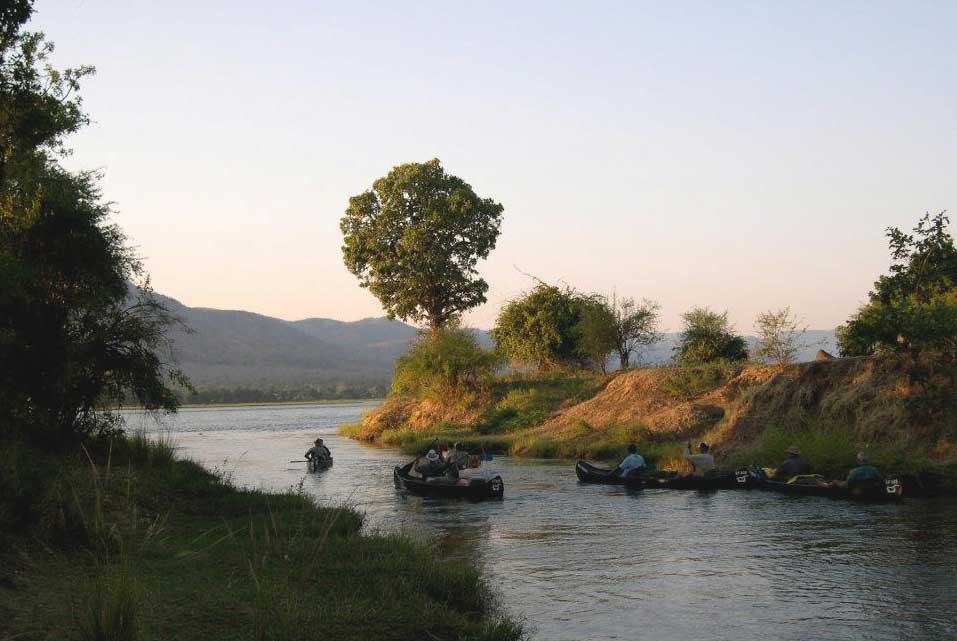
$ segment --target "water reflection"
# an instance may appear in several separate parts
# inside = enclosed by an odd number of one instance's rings
[[[569,465],[523,460],[495,459],[506,483],[505,501],[472,504],[406,496],[392,487],[392,467],[406,459],[395,451],[365,446],[334,435],[338,423],[355,420],[363,408],[342,406],[184,411],[174,422],[165,424],[185,453],[229,473],[240,483],[282,489],[298,485],[322,503],[352,505],[365,512],[367,529],[397,530],[428,540],[437,554],[483,566],[507,609],[528,621],[539,639],[756,639],[832,639],[915,640],[952,638],[957,621],[957,567],[952,554],[957,540],[957,504],[945,501],[906,501],[898,505],[867,505],[758,492],[734,491],[705,493],[579,485]],[[306,475],[302,466],[286,462],[300,457],[314,437],[321,434],[334,453],[336,465],[326,473]]]

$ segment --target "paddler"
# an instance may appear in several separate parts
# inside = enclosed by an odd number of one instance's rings
[[[323,438],[317,438],[313,444],[315,445],[306,452],[305,457],[307,461],[328,461],[331,457],[331,452],[323,443]]]

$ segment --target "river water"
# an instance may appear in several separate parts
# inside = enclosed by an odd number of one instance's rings
[[[865,505],[813,497],[792,497],[757,491],[691,492],[668,490],[630,491],[615,487],[579,485],[571,463],[499,457],[490,463],[506,481],[504,501],[472,503],[405,496],[392,486],[392,468],[409,458],[396,451],[360,444],[335,434],[339,424],[355,421],[374,404],[188,409],[161,421],[135,412],[127,415],[129,428],[170,434],[181,453],[229,475],[237,484],[274,489],[301,488],[324,505],[348,504],[365,513],[367,530],[401,531],[428,541],[441,556],[481,566],[510,616],[524,621],[536,640],[661,640],[915,640],[957,639],[957,501],[908,500],[892,505]],[[316,436],[323,436],[336,461],[331,471],[308,475],[299,460]]]

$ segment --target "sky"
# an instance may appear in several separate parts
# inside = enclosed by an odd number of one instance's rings
[[[957,208],[957,2],[486,2],[163,1],[38,0],[32,25],[56,43],[56,65],[94,64],[98,72],[81,90],[94,124],[72,138],[71,168],[102,169],[104,197],[115,203],[119,223],[142,258],[156,290],[192,306],[247,310],[288,319],[326,317],[349,320],[382,315],[381,306],[342,265],[339,223],[349,199],[398,164],[440,158],[445,168],[506,208],[497,247],[478,269],[489,284],[488,303],[467,314],[466,323],[489,329],[501,305],[535,284],[527,275],[589,291],[652,299],[661,303],[663,330],[679,330],[681,313],[700,305],[727,311],[738,330],[747,333],[759,312],[789,306],[813,328],[832,328],[852,314],[889,262],[884,228],[912,228],[923,213]]]

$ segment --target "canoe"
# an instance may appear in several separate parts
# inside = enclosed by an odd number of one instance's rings
[[[809,484],[790,483],[768,479],[756,481],[756,487],[761,489],[785,494],[805,496],[818,496],[839,499],[875,502],[890,502],[899,501],[903,496],[903,486],[896,478],[885,478],[881,483],[873,486],[853,488],[841,487],[821,486]]]
[[[623,485],[630,488],[682,489],[689,490],[744,489],[750,487],[754,480],[753,476],[746,470],[699,477],[684,477],[673,471],[657,471],[650,469],[644,474],[626,477],[617,476],[613,470],[593,465],[581,459],[576,465],[576,474],[582,483]]]
[[[329,469],[333,464],[333,458],[331,457],[327,459],[312,459],[307,462],[307,468],[309,472],[323,471]]]
[[[476,501],[491,499],[502,499],[504,494],[504,484],[500,476],[496,475],[490,479],[460,479],[456,482],[440,477],[436,477],[426,480],[411,476],[410,472],[414,462],[394,467],[394,483],[396,488],[420,496],[447,498],[458,498]]]
[[[583,460],[579,460],[576,465],[576,475],[581,483],[619,485],[639,489],[644,486],[643,478],[637,475],[624,477],[617,475],[614,470],[593,465]]]
[[[674,472],[662,472],[657,475],[649,477],[644,480],[645,488],[657,488],[687,490],[698,490],[709,491],[722,489],[726,490],[745,489],[751,487],[752,477],[746,473],[736,472],[720,473],[703,477],[693,476],[681,476]]]

